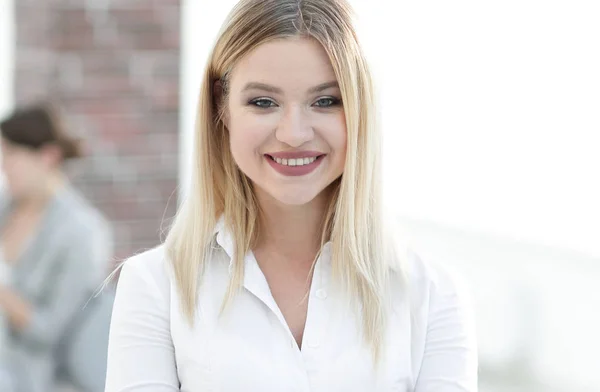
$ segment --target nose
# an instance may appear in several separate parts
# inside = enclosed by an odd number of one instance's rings
[[[279,141],[287,144],[292,147],[299,147],[314,138],[314,132],[310,122],[309,115],[303,108],[297,107],[288,107],[284,112],[278,125],[275,135]]]

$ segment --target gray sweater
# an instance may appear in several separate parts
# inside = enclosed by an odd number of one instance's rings
[[[71,328],[94,291],[98,289],[107,271],[112,254],[112,232],[108,223],[99,212],[71,187],[67,186],[51,201],[36,233],[13,268],[10,286],[34,307],[31,324],[23,331],[9,330],[4,354],[4,368],[13,378],[18,387],[17,391],[38,392],[53,391],[57,369],[59,345],[67,339],[65,335],[74,333]],[[0,203],[0,226],[4,224],[11,210],[10,199]],[[106,349],[99,346],[97,351],[101,354]],[[88,355],[95,355],[92,349]]]

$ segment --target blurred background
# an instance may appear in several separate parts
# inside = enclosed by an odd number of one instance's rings
[[[163,216],[173,216],[177,198],[179,146],[180,5],[178,1],[161,1],[0,0],[0,115],[8,114],[11,109],[42,99],[55,99],[66,112],[69,131],[84,139],[90,157],[74,167],[73,181],[93,203],[107,215],[114,225],[116,245],[115,257],[120,259],[157,243],[160,224]]]
[[[381,119],[385,140],[385,196],[419,253],[456,271],[471,289],[477,317],[480,352],[480,391],[485,392],[509,392],[600,391],[600,288],[600,44],[600,4],[596,1],[396,2],[381,0],[351,0],[358,14],[360,35],[373,68],[381,104]],[[173,216],[178,196],[187,190],[197,94],[206,57],[223,20],[235,1],[163,0],[0,0],[0,118],[21,104],[48,97],[59,101],[68,115],[69,128],[87,141],[89,157],[72,172],[75,185],[112,221],[115,240],[115,261],[159,243],[162,219]]]

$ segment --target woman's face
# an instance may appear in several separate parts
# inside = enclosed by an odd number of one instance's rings
[[[1,157],[2,169],[8,190],[13,197],[18,198],[31,196],[40,188],[49,172],[48,160],[46,151],[37,151],[11,143],[3,138],[0,143],[1,147]]]
[[[243,58],[231,72],[225,118],[230,137],[230,146],[233,157],[240,170],[252,180],[258,192],[265,192],[283,204],[300,205],[310,202],[343,173],[346,153],[346,126],[341,95],[332,66],[323,48],[316,41],[304,38],[290,38],[265,43]]]

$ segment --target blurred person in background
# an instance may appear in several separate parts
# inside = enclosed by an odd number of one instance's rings
[[[370,73],[356,36],[349,4],[342,0],[242,0],[231,12],[210,54],[201,89],[192,187],[163,246],[136,256],[124,263],[117,290],[110,333],[106,392],[165,391],[280,392],[284,391],[361,392],[390,391],[443,392],[475,392],[477,388],[477,353],[470,306],[462,289],[448,273],[405,250],[381,204],[380,132],[375,123],[376,108]]]
[[[0,306],[4,338],[0,340],[0,392],[39,392],[56,390],[58,368],[72,366],[62,371],[73,378],[86,373],[87,379],[71,380],[83,390],[103,390],[104,366],[107,336],[102,337],[102,328],[84,321],[88,318],[109,325],[110,309],[106,312],[105,306],[84,307],[104,278],[112,255],[112,236],[110,226],[102,215],[72,187],[63,170],[65,162],[82,156],[79,141],[67,135],[56,111],[50,105],[38,105],[19,110],[0,123],[2,168],[5,181],[4,191],[0,198]],[[101,308],[107,316],[103,322],[96,314]],[[77,352],[78,358],[67,358]],[[79,370],[73,366],[86,367]]]

